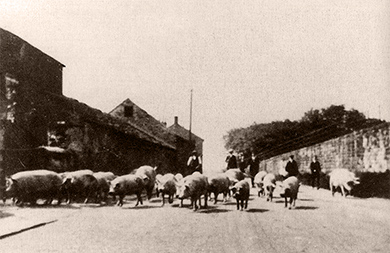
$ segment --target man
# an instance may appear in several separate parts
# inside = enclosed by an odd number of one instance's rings
[[[253,153],[252,153],[251,157],[248,163],[249,165],[249,172],[251,176],[251,179],[252,187],[255,187],[254,183],[254,179],[255,175],[259,172],[260,162],[257,156]]]
[[[294,159],[294,155],[290,155],[289,160],[286,165],[285,169],[287,173],[287,178],[293,176],[298,177],[299,173],[298,166],[295,160]]]
[[[202,173],[202,163],[201,159],[198,155],[195,149],[191,154],[191,155],[188,160],[187,165],[189,169],[191,172],[192,173],[196,171]]]
[[[245,170],[247,166],[247,161],[246,163],[245,157],[243,153],[239,153],[238,158],[237,165],[241,172],[245,173]]]
[[[320,185],[320,174],[321,168],[320,164],[317,159],[317,156],[314,156],[310,165],[311,173],[311,184],[314,189],[315,185],[316,182],[317,186],[317,190],[319,189]]]
[[[237,168],[237,162],[236,158],[233,153],[233,149],[229,149],[229,153],[225,160],[225,161],[227,164],[227,170],[234,168]]]

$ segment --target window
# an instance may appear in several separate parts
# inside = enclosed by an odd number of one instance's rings
[[[133,106],[125,106],[124,109],[124,116],[127,117],[133,117],[133,115],[134,111]]]

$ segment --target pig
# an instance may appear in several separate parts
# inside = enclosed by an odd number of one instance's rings
[[[152,196],[153,191],[155,187],[156,172],[154,171],[158,168],[156,167],[154,168],[150,166],[146,165],[140,167],[136,170],[135,175],[140,176],[144,181],[144,187],[146,191],[148,200],[150,200]]]
[[[208,177],[209,189],[208,191],[211,198],[211,193],[214,193],[214,204],[216,204],[219,193],[223,193],[223,201],[226,202],[227,194],[229,193],[230,189],[229,190],[230,185],[230,181],[228,176],[224,173],[216,173],[218,174],[211,175]]]
[[[294,206],[295,206],[295,202],[297,198],[298,194],[299,187],[300,185],[297,177],[293,176],[289,177],[279,184],[280,190],[280,196],[285,198],[285,207],[287,207],[287,200],[288,196],[290,198],[289,205],[289,209],[291,209],[293,205]]]
[[[184,178],[182,174],[181,173],[177,173],[176,175],[175,173],[175,178],[177,182],[179,182]]]
[[[244,179],[245,179],[246,174],[245,174],[238,169],[230,169],[225,172],[224,172],[228,177],[232,185],[233,185],[238,182]]]
[[[241,205],[241,212],[244,208],[247,209],[249,197],[250,195],[250,187],[249,183],[245,180],[241,180],[235,184],[231,189],[233,193],[233,197],[236,198],[237,206],[237,210],[240,210],[240,203]]]
[[[354,173],[346,169],[336,169],[329,173],[330,178],[329,179],[330,191],[331,189],[332,196],[334,196],[335,190],[339,187],[340,187],[342,196],[346,197],[347,192],[349,195],[351,190],[351,185],[358,184],[360,183],[358,178],[356,177]]]
[[[263,182],[263,178],[264,180],[265,175],[267,175],[267,172],[265,171],[261,171],[257,173],[254,178],[254,185],[255,183],[257,190],[258,188],[258,196],[264,195]]]
[[[110,186],[110,182],[117,177],[111,172],[95,172],[97,173],[93,173],[93,175],[97,180],[98,184],[97,189],[97,195],[99,202],[107,202],[107,198]]]
[[[50,204],[55,197],[60,198],[60,187],[62,181],[60,175],[55,172],[47,170],[31,170],[27,171],[19,172],[6,179],[6,195],[16,200],[16,204],[22,205],[27,202],[34,205],[38,199],[44,199],[46,200],[45,204]]]
[[[157,181],[161,179],[162,175],[161,174],[157,174],[155,180],[155,188],[157,189],[158,183],[157,185]],[[159,193],[158,190],[156,190],[156,197],[159,197]]]
[[[199,205],[201,205],[200,200],[202,195],[204,195],[204,207],[207,208],[207,204],[208,186],[208,182],[207,177],[202,174],[196,172],[183,178],[180,184],[179,183],[178,194],[178,198],[182,200],[186,198],[190,198],[191,202],[191,206],[195,209],[193,210],[196,211],[198,207],[196,202],[199,200]],[[182,207],[182,202],[181,205]]]
[[[161,193],[162,197],[162,206],[164,206],[165,202],[165,194],[169,195],[168,196],[168,201],[170,204],[173,203],[173,198],[176,192],[176,188],[177,182],[174,175],[170,173],[169,173],[157,178],[156,177],[157,189],[157,193]]]
[[[144,179],[137,175],[132,174],[128,174],[126,175],[120,176],[116,178],[112,181],[110,183],[110,187],[109,194],[114,194],[119,196],[119,199],[117,203],[118,206],[123,206],[123,199],[126,195],[130,195],[135,194],[137,197],[137,201],[135,206],[138,206],[139,202],[141,205],[143,204],[141,195],[145,187],[144,180]]]
[[[263,180],[263,187],[265,194],[267,197],[267,201],[271,201],[272,203],[274,189],[276,188],[276,178],[274,174],[273,173],[270,173],[266,174]]]
[[[98,181],[93,175],[90,170],[77,170],[79,171],[67,172],[63,174],[63,180],[61,188],[62,192],[66,195],[67,200],[67,204],[69,204],[73,201],[82,198],[84,199],[84,204],[88,203],[91,198],[95,198],[95,202],[96,202],[98,186]]]

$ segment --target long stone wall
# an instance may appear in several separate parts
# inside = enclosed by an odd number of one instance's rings
[[[390,169],[390,123],[384,123],[384,124],[354,132],[328,141],[280,155],[271,158],[266,160],[262,161],[260,165],[261,169],[278,174],[282,170],[284,170],[289,155],[293,154],[298,164],[301,175],[310,172],[309,166],[313,156],[316,155],[321,164],[323,173],[327,173],[336,168],[345,168],[358,173],[384,173]]]

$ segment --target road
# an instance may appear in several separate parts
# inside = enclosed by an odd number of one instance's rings
[[[390,252],[390,201],[383,199],[359,199],[350,197],[344,198],[339,195],[332,197],[329,191],[322,189],[316,190],[306,186],[301,186],[295,208],[291,210],[284,208],[284,200],[276,197],[272,203],[258,196],[254,188],[251,192],[251,197],[247,211],[237,211],[233,198],[225,203],[209,203],[209,207],[194,212],[189,207],[189,201],[185,201],[183,209],[178,207],[178,200],[161,208],[161,199],[154,198],[149,202],[145,200],[143,206],[134,207],[135,202],[130,200],[122,207],[112,206],[99,206],[91,204],[72,206],[72,212],[63,215],[68,209],[60,207],[40,208],[31,208],[36,213],[57,212],[60,218],[56,222],[14,235],[0,240],[0,248],[2,252],[268,252]],[[28,211],[30,207],[25,207],[23,211]]]

